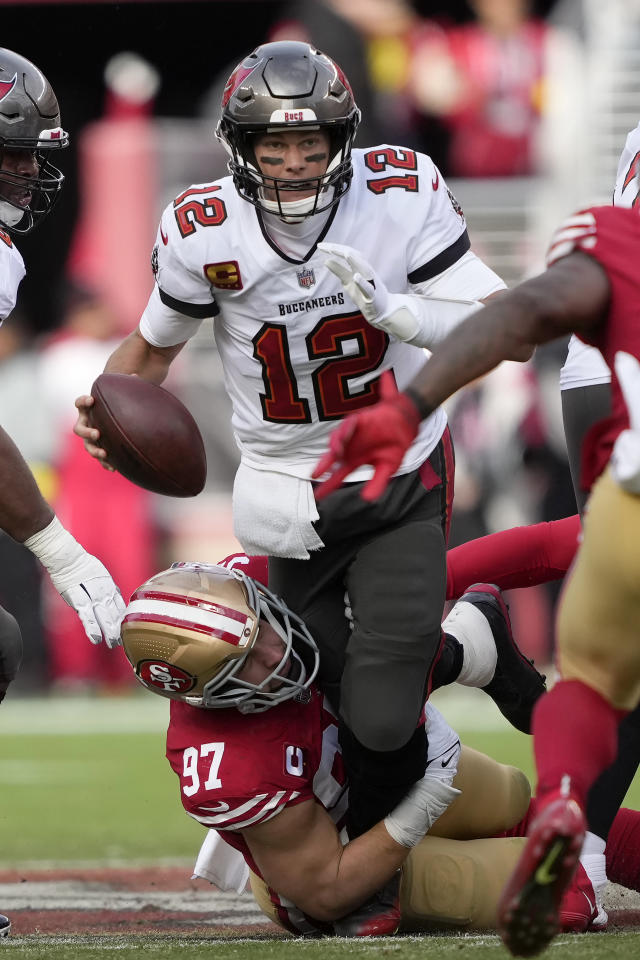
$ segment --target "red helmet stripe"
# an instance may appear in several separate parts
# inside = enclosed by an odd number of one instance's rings
[[[204,609],[244,624],[247,619],[246,615],[225,605],[219,604],[212,600],[206,600],[188,595],[182,595],[156,590],[141,588],[132,595],[130,602],[145,599],[179,604]]]
[[[194,621],[153,613],[134,612],[125,615],[123,623],[130,623],[143,622],[161,624],[167,626],[180,628],[200,633],[220,639],[234,646],[238,646],[241,637],[218,628],[193,622]]]
[[[243,81],[255,68],[256,64],[247,69],[241,65],[235,69],[229,78],[225,86],[222,97],[222,106],[225,107],[233,94]]]

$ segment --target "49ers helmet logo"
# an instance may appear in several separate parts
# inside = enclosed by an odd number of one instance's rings
[[[15,73],[12,79],[8,81],[0,81],[0,101],[4,99],[13,89],[16,83],[17,77],[17,73]]]
[[[158,660],[143,660],[137,666],[136,672],[143,683],[147,686],[168,693],[186,693],[196,685],[196,677],[172,664]]]

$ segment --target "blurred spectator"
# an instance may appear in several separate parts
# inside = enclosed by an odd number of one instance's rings
[[[409,61],[407,37],[416,17],[407,0],[293,0],[282,7],[280,19],[270,31],[268,40],[299,40],[314,44],[338,63],[349,78],[362,118],[355,145],[385,142],[404,142],[410,121],[410,114],[404,91]]]
[[[409,89],[418,110],[425,115],[443,118],[451,132],[445,173],[450,176],[474,177],[527,176],[536,171],[536,137],[543,106],[546,48],[552,28],[543,21],[532,17],[530,0],[467,0],[477,20],[467,24],[445,28],[426,22],[415,38]]]
[[[120,334],[130,332],[146,303],[152,284],[148,258],[154,242],[158,199],[156,152],[152,115],[154,100],[160,81],[159,74],[153,66],[133,52],[122,52],[111,58],[105,68],[105,95],[104,116],[85,127],[78,140],[79,178],[81,208],[69,254],[67,273],[73,280],[90,286],[110,307],[117,319]]]
[[[152,496],[115,473],[107,471],[84,453],[83,445],[71,430],[75,419],[74,398],[86,390],[102,370],[119,337],[117,317],[109,306],[91,290],[73,286],[67,292],[63,326],[42,348],[39,366],[39,382],[50,421],[51,437],[55,445],[53,463],[57,476],[57,493],[52,502],[61,521],[93,553],[107,565],[127,601],[134,589],[155,571],[155,535],[152,514]],[[93,646],[83,641],[83,629],[76,615],[49,585],[45,584],[46,621],[45,628],[49,652],[51,679],[55,687],[66,691],[127,687],[131,686],[131,671],[121,649],[109,650],[105,645]]]

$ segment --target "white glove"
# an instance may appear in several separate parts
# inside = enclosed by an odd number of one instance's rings
[[[412,311],[410,303],[411,297],[405,294],[394,294],[390,293],[371,265],[356,251],[348,246],[321,242],[316,248],[326,255],[325,266],[338,277],[349,297],[371,325],[383,330],[400,340],[407,341],[415,337],[421,328],[417,313]]]
[[[383,821],[390,836],[398,843],[407,847],[413,847],[421,840],[435,822],[461,792],[441,779],[426,774],[423,778],[415,783],[406,796]]]
[[[623,351],[617,351],[614,362],[615,370],[629,415],[630,428],[621,432],[615,441],[610,460],[611,472],[617,483],[626,491],[633,494],[640,494],[640,362],[630,354]]]
[[[371,265],[354,249],[347,246],[323,242],[318,244],[318,250],[326,255],[325,266],[338,277],[348,295],[369,323],[399,340],[415,346],[431,349],[444,339],[458,324],[482,307],[482,303],[472,300],[455,300],[431,297],[417,293],[405,294],[390,293]]]
[[[34,553],[49,572],[52,582],[67,604],[75,609],[91,642],[98,645],[103,638],[111,649],[121,643],[120,627],[126,608],[123,598],[104,565],[94,556],[88,553],[62,525],[55,516],[48,526],[25,541],[25,545]]]

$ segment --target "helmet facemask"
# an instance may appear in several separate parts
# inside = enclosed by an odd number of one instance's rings
[[[325,211],[335,206],[350,187],[353,174],[351,152],[357,128],[357,121],[352,117],[349,121],[341,121],[330,124],[311,123],[285,127],[263,127],[259,129],[239,129],[226,136],[222,133],[223,123],[219,126],[218,135],[231,154],[229,166],[238,194],[264,212],[271,213],[289,221],[296,222]],[[322,175],[296,180],[281,178],[262,172],[259,167],[254,146],[256,138],[262,134],[273,132],[303,132],[306,127],[312,132],[325,129],[329,136],[329,156],[326,170]],[[302,190],[309,191],[310,197],[291,201],[288,195]]]
[[[49,159],[44,151],[36,150],[34,155],[38,166],[37,174],[29,177],[0,168],[0,223],[4,224],[9,231],[16,234],[27,234],[51,211],[58,199],[64,180],[64,175]],[[27,193],[32,194],[28,204],[24,206],[12,198]],[[0,147],[0,165],[5,155],[12,148]]]
[[[243,581],[249,592],[249,604],[260,612],[260,623],[267,622],[283,642],[282,656],[279,662],[259,684],[250,683],[239,678],[250,652],[242,661],[236,662],[224,676],[218,676],[204,687],[202,700],[202,707],[214,708],[234,706],[242,713],[252,713],[263,712],[278,703],[291,699],[306,702],[310,699],[309,688],[317,673],[319,662],[319,655],[316,646],[303,622],[277,597],[261,585],[247,577],[242,571],[233,569],[232,574]],[[278,684],[278,688],[272,691],[266,689],[274,682]]]

